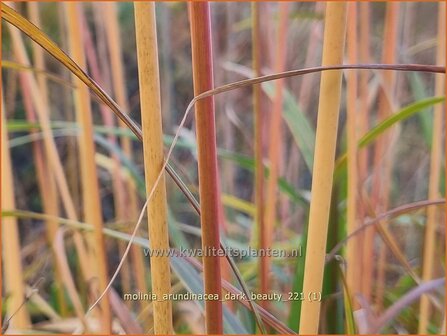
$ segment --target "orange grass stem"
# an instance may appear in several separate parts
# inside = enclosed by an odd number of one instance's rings
[[[361,292],[366,298],[370,298],[371,294],[372,272],[373,239],[375,231],[375,227],[368,227],[365,231],[359,238],[363,247],[361,254],[361,281],[359,281]],[[369,8],[370,4],[366,2],[359,3],[360,33],[359,58],[360,62],[366,63],[370,61],[370,12]],[[360,112],[357,119],[358,123],[358,130],[359,134],[365,134],[369,127],[369,101],[368,103],[369,89],[368,84],[370,73],[366,72],[360,72],[359,77]],[[359,188],[358,217],[362,222],[366,215],[366,206],[362,200],[362,195],[366,194],[364,185],[368,175],[368,147],[358,151],[358,174],[359,184],[363,187]]]
[[[372,196],[375,207],[374,211],[378,213],[386,210],[389,205],[390,188],[392,169],[392,154],[393,148],[392,137],[393,133],[387,132],[377,141],[374,156],[374,172],[372,186]],[[399,15],[399,8],[400,4],[397,2],[388,2],[386,11],[383,43],[382,60],[385,63],[392,63],[396,60],[397,46],[397,35]],[[394,108],[394,99],[396,72],[383,73],[383,85],[379,95],[378,119],[382,120],[390,116]],[[379,310],[382,308],[385,286],[385,277],[386,249],[385,245],[380,245],[379,252],[377,270],[376,302]]]
[[[93,137],[93,123],[89,92],[87,87],[83,85],[80,79],[73,74],[73,81],[77,87],[74,91],[74,98],[76,114],[76,119],[81,129],[81,134],[79,140],[79,152],[84,215],[86,223],[91,223],[94,227],[93,238],[90,242],[92,267],[96,270],[98,281],[96,285],[98,291],[101,292],[105,289],[108,283],[108,271],[104,236],[102,231],[103,227],[102,209],[99,191],[99,185],[95,160],[95,147]],[[86,64],[83,43],[80,12],[82,8],[80,3],[64,3],[67,17],[70,55],[71,54],[73,59],[81,68],[85,68]],[[105,333],[110,333],[112,318],[108,295],[106,295],[103,299],[100,305],[101,309],[101,330]]]
[[[255,221],[257,225],[258,246],[266,246],[267,242],[264,214],[264,185],[263,142],[264,117],[262,107],[262,91],[260,83],[253,85],[253,107],[255,154],[255,207],[256,205]],[[252,54],[254,75],[257,77],[261,76],[261,47],[260,40],[261,36],[260,17],[260,4],[256,2],[252,2]],[[260,261],[259,288],[260,292],[266,292],[268,281],[266,271],[266,264],[263,257]]]
[[[282,125],[283,90],[284,86],[284,79],[279,79],[276,83],[276,90],[273,105],[273,112],[270,120],[269,141],[269,157],[270,173],[267,182],[265,213],[265,224],[264,231],[260,233],[262,237],[262,244],[260,248],[265,250],[271,247],[276,219],[277,201],[277,182],[279,174],[282,147],[281,143],[282,135],[281,129]],[[275,72],[280,72],[284,71],[286,63],[286,53],[288,5],[285,1],[279,4],[279,21],[277,32],[277,38],[278,44],[276,49],[275,62]],[[262,293],[268,293],[269,274],[271,266],[271,261],[269,256],[263,256],[261,259],[261,276],[264,280],[263,285],[260,289]],[[268,301],[263,301],[260,306],[268,307]]]
[[[347,184],[347,236],[357,228],[357,204],[358,182],[357,157],[357,144],[358,140],[357,127],[357,108],[358,74],[350,71],[347,75],[347,177],[348,175]],[[362,247],[358,243],[358,238],[349,240],[346,249],[346,259],[347,263],[346,278],[347,284],[352,295],[358,292],[359,283],[358,278],[360,275],[359,268],[361,265],[357,256]],[[357,4],[351,1],[348,5],[347,40],[347,50],[349,63],[353,64],[357,63]]]

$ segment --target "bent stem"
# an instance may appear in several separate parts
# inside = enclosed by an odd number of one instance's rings
[[[303,286],[303,293],[317,292],[321,294],[323,278],[330,206],[332,190],[334,165],[341,91],[342,71],[324,72],[321,77],[320,92],[316,136],[312,186],[312,197],[310,208]],[[343,60],[346,25],[346,10],[347,4],[343,2],[335,3],[331,2],[327,4],[323,45],[322,65],[340,64]],[[305,299],[302,304],[300,322],[300,334],[317,334],[319,325],[320,301],[313,302]]]

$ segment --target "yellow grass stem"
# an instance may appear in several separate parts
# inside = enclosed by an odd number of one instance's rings
[[[437,104],[434,108],[432,143],[430,169],[428,198],[431,200],[439,197],[439,192],[442,152],[442,138],[443,126],[445,121],[443,117],[445,113],[445,105],[441,104]],[[427,208],[427,216],[424,241],[422,271],[422,280],[427,281],[431,280],[434,274],[436,237],[436,231],[440,221],[440,209]],[[439,2],[438,7],[438,27],[437,50],[437,63],[441,64],[445,63],[446,55],[446,47],[445,43],[446,25],[445,19],[446,13],[446,6],[445,2]],[[426,334],[430,316],[430,305],[428,295],[421,296],[418,331],[419,334]],[[435,80],[435,96],[442,96],[445,92],[445,76],[441,75],[436,75]]]
[[[368,227],[360,237],[361,245],[363,248],[361,252],[361,281],[359,281],[361,289],[361,293],[369,300],[371,296],[372,281],[373,243],[375,227]],[[359,3],[360,29],[360,37],[359,54],[360,62],[365,63],[370,63],[370,13],[369,8],[370,4],[366,2]],[[369,104],[368,100],[369,94],[369,90],[368,83],[370,75],[367,71],[363,71],[359,73],[360,109],[358,119],[358,130],[359,134],[366,134],[369,124]],[[362,221],[366,215],[366,209],[364,204],[362,195],[366,193],[364,185],[368,175],[368,147],[358,151],[358,173],[359,183],[362,187],[359,189],[358,218]]]
[[[155,12],[155,2],[139,2],[135,6],[135,16],[137,51],[140,93],[145,171],[146,189],[149,194],[157,179],[164,162],[160,89],[158,55]],[[163,296],[170,293],[171,281],[169,259],[167,255],[151,256],[151,270],[152,292],[160,299],[153,302],[154,316],[154,334],[173,334],[172,319],[172,304],[170,300],[162,300]],[[166,218],[167,208],[165,179],[164,174],[154,192],[153,197],[148,206],[148,224],[150,247],[153,251],[167,251],[169,247],[168,227]]]
[[[90,223],[94,226],[93,239],[89,240],[91,252],[91,261],[98,278],[98,281],[95,287],[100,294],[105,289],[108,283],[107,259],[105,249],[105,239],[102,231],[103,227],[103,222],[96,165],[94,157],[95,155],[95,147],[93,139],[93,127],[92,116],[89,92],[87,88],[78,77],[72,74],[72,79],[77,87],[74,91],[74,98],[76,115],[76,119],[81,131],[79,138],[79,152],[81,180],[82,184],[84,217],[86,222]],[[81,35],[80,12],[81,8],[80,4],[71,2],[65,4],[69,42],[70,53],[74,61],[82,68],[86,66],[83,44],[83,39]],[[101,331],[105,333],[111,333],[111,321],[112,319],[108,295],[106,295],[100,303]]]
[[[351,71],[347,73],[347,177],[347,235],[351,234],[357,227],[357,204],[358,182],[357,159],[357,144],[358,140],[357,127],[357,103],[358,77],[356,71]],[[351,295],[355,295],[358,291],[360,284],[358,280],[360,275],[360,260],[357,256],[361,248],[357,238],[351,239],[347,242],[346,251],[346,259],[347,263],[346,276],[346,281]],[[347,49],[349,64],[357,64],[357,4],[351,1],[348,5],[347,38]]]
[[[273,113],[270,119],[269,142],[269,158],[270,172],[267,183],[265,211],[265,224],[264,231],[259,233],[265,238],[262,239],[263,245],[260,246],[261,249],[266,249],[271,247],[275,223],[278,197],[277,192],[277,182],[279,174],[282,146],[282,134],[281,130],[282,126],[282,117],[283,97],[284,79],[280,79],[276,81],[276,90],[273,105]],[[288,2],[281,2],[279,5],[279,16],[277,32],[277,43],[275,59],[275,72],[281,72],[285,70],[287,42]],[[268,293],[269,274],[271,266],[271,261],[269,256],[266,255],[261,257],[261,275],[264,280],[263,285],[260,289],[262,293]],[[268,307],[268,301],[263,301],[260,306]]]
[[[199,189],[201,212],[202,246],[203,251],[218,250],[220,246],[219,204],[220,200],[218,180],[215,120],[214,100],[212,96],[197,102],[195,112],[197,134],[198,156]],[[213,88],[213,70],[211,36],[211,23],[209,2],[190,2],[189,7],[190,20],[194,92],[195,96]],[[222,294],[221,261],[219,257],[207,255],[203,257],[205,294],[217,295],[220,299]],[[222,309],[222,302],[218,300],[207,300],[205,304],[205,320],[207,334],[223,334]]]
[[[391,133],[387,131],[378,141],[375,149],[374,158],[374,170],[372,195],[376,213],[384,212],[388,207],[389,203],[390,188],[392,169],[392,153],[393,147]],[[384,33],[382,59],[383,63],[394,63],[396,58],[397,47],[397,34],[399,14],[399,2],[388,2],[386,11]],[[382,120],[390,116],[394,109],[394,97],[396,76],[395,72],[383,73],[383,85],[379,95],[378,119]],[[377,269],[376,301],[379,311],[383,304],[383,299],[385,284],[386,248],[384,244],[380,245]]]
[[[42,144],[38,142],[34,144],[36,147],[35,154],[37,178],[41,197],[42,197],[43,209],[46,214],[54,216],[59,216],[59,210],[56,183],[52,174],[50,174],[50,164],[45,158]],[[65,315],[66,309],[61,276],[57,263],[55,263],[55,279],[54,283],[56,288],[57,301],[62,315]],[[46,110],[50,113],[48,101],[48,95],[47,78],[42,74],[38,74],[37,80],[41,93],[42,101]],[[38,44],[33,43],[34,64],[36,68],[42,70],[46,69],[44,54],[44,50]],[[41,27],[39,8],[39,4],[36,2],[30,2],[28,5],[30,19],[36,26]],[[54,241],[58,226],[57,220],[49,219],[46,222],[47,238],[50,247]]]
[[[126,91],[126,83],[123,65],[121,39],[118,22],[118,16],[116,8],[117,4],[113,2],[108,2],[104,4],[105,17],[109,18],[105,21],[106,35],[108,42],[109,53],[113,88],[117,103],[125,112],[129,113],[129,106]],[[136,281],[139,290],[143,292],[147,292],[147,287],[145,277],[143,255],[141,249],[136,246],[132,246],[131,250],[131,254]],[[139,212],[137,195],[131,180],[126,183],[127,208],[126,215],[126,219],[134,221],[138,218]],[[132,154],[131,139],[124,136],[121,139],[123,150],[128,159],[132,160]],[[120,121],[120,126],[127,129],[123,122]],[[141,300],[141,309],[146,305]]]
[[[4,302],[6,307],[7,319],[14,314],[10,322],[10,328],[14,330],[24,330],[30,328],[30,318],[26,306],[22,306],[25,296],[25,286],[23,278],[23,270],[21,258],[20,240],[19,236],[17,219],[13,217],[2,218],[2,254],[4,277],[3,276],[5,293],[7,298]],[[1,185],[2,191],[1,206],[2,210],[15,210],[15,200],[12,169],[9,147],[8,134],[6,128],[5,108],[2,99],[1,134],[2,132],[1,149]]]
[[[342,71],[332,71],[323,73],[321,78],[314,161],[312,184],[312,196],[310,210],[305,263],[303,290],[306,296],[311,292],[321,292],[322,288],[329,216],[332,189],[334,165],[341,92]],[[329,2],[326,7],[325,24],[323,46],[322,65],[342,64],[343,60],[346,25],[346,2]],[[319,301],[304,300],[302,303],[299,334],[317,334],[319,325],[320,305]]]

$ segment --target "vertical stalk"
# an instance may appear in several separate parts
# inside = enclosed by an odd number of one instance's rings
[[[219,201],[217,163],[214,98],[210,97],[197,102],[195,109],[196,126],[197,132],[199,189],[201,208],[202,248],[205,254],[213,250],[217,251],[220,247],[219,222]],[[212,55],[210,9],[208,2],[190,2],[189,8],[191,31],[192,60],[193,70],[194,94],[196,95],[213,88],[213,70]],[[220,258],[216,256],[203,255],[205,293],[221,296],[222,292]],[[206,331],[210,334],[223,334],[222,311],[222,302],[207,300],[205,304]]]
[[[321,74],[319,105],[318,112],[312,184],[312,198],[310,208],[308,234],[306,250],[303,290],[306,296],[311,292],[322,292],[322,287],[328,227],[329,214],[333,181],[333,174],[340,104],[342,71],[331,71]],[[346,2],[329,2],[326,7],[325,24],[323,46],[322,65],[342,64],[343,59],[346,25]],[[300,322],[300,334],[317,334],[319,325],[320,302],[305,300],[302,304]]]
[[[118,16],[115,2],[106,2],[104,5],[105,17],[107,17],[106,23],[106,36],[108,40],[108,44],[113,88],[117,103],[125,111],[129,112],[129,106],[127,97],[125,84],[126,82],[124,72],[122,54],[121,39],[118,22]],[[136,281],[138,288],[141,292],[147,292],[147,287],[145,279],[143,255],[141,249],[134,244],[131,248],[131,254]],[[137,220],[139,212],[137,195],[131,181],[126,184],[128,211],[127,210],[126,219],[133,221]],[[132,146],[130,137],[123,136],[120,140],[125,154],[128,159],[132,160]],[[120,126],[127,129],[123,122],[120,120]],[[141,300],[142,309],[145,304]]]
[[[280,156],[282,149],[281,136],[283,96],[284,79],[280,79],[276,81],[276,90],[273,105],[273,113],[270,121],[269,144],[269,156],[270,172],[267,184],[265,215],[265,231],[260,233],[264,238],[262,239],[265,245],[260,246],[261,249],[266,249],[271,247],[272,243],[272,237],[274,233],[274,226],[276,218],[277,200],[277,182],[279,174]],[[277,32],[277,46],[275,58],[275,72],[284,72],[286,60],[286,54],[288,3],[282,1],[279,5],[279,21]],[[269,256],[265,255],[261,257],[261,273],[264,280],[264,287],[261,287],[261,293],[267,293],[269,288],[267,284],[271,261]],[[260,305],[267,307],[269,301],[263,301]]]
[[[33,147],[36,165],[37,179],[42,200],[44,212],[51,216],[57,217],[59,213],[56,184],[54,178],[50,172],[50,163],[45,159],[43,145],[39,142],[34,142]],[[62,315],[64,316],[66,309],[61,274],[57,263],[55,263],[55,283],[57,299]],[[41,93],[42,100],[45,109],[49,112],[47,80],[43,74],[37,75],[37,80]],[[46,69],[44,58],[44,50],[33,42],[34,63],[35,67],[42,70]],[[53,245],[58,227],[57,221],[53,219],[46,220],[46,232],[49,246]],[[39,10],[39,4],[36,2],[31,2],[28,4],[30,20],[37,26],[41,26]],[[27,90],[26,85],[23,85],[24,91]],[[23,80],[27,79],[22,76]]]
[[[432,142],[431,155],[429,184],[428,199],[435,199],[439,197],[439,188],[441,167],[442,149],[442,143],[443,115],[445,112],[443,104],[437,104],[434,108],[434,112]],[[429,207],[427,210],[427,216],[424,243],[422,271],[422,281],[428,281],[432,279],[435,262],[436,228],[439,222],[440,211],[435,207]],[[437,51],[436,60],[438,64],[444,64],[446,56],[445,49],[446,24],[445,20],[446,10],[445,2],[439,2],[438,7],[438,26]],[[430,306],[428,296],[424,295],[421,298],[420,306],[418,334],[426,334],[430,315]],[[445,91],[445,75],[436,75],[435,80],[435,96],[442,96]]]
[[[357,131],[357,71],[349,71],[347,74],[347,177],[347,235],[349,235],[357,228],[357,197],[358,183],[357,160],[357,144],[358,138]],[[346,278],[347,284],[351,294],[355,294],[358,290],[359,281],[358,280],[360,263],[358,261],[357,255],[360,248],[357,237],[353,239],[349,239],[346,248],[346,259],[347,263]],[[357,4],[351,1],[348,5],[347,38],[347,49],[349,64],[357,64]]]
[[[25,296],[25,290],[21,257],[20,240],[19,236],[17,219],[14,217],[6,217],[2,219],[2,255],[4,275],[4,288],[8,297],[6,301],[6,312],[8,317],[15,313],[10,322],[10,328],[17,330],[24,330],[30,327],[30,318],[26,306],[22,306]],[[1,134],[2,132],[1,151],[1,185],[2,193],[1,206],[2,210],[15,210],[15,200],[12,169],[9,147],[8,134],[6,130],[6,119],[4,115],[5,109],[2,98]]]
[[[154,2],[135,3],[135,18],[140,94],[145,168],[146,189],[149,193],[157,179],[164,162],[160,88],[157,39]],[[151,201],[148,206],[148,224],[150,247],[153,251],[167,251],[169,247],[168,227],[166,216],[167,211],[165,179],[163,173],[160,183],[155,190]],[[171,292],[171,281],[169,259],[167,255],[151,256],[151,269],[152,291],[159,299]],[[154,334],[173,334],[171,300],[153,301],[154,315]]]
[[[363,249],[361,256],[361,281],[359,281],[361,288],[361,293],[369,300],[371,296],[372,281],[373,243],[374,235],[375,231],[374,227],[368,227],[361,237]],[[366,2],[359,3],[360,25],[360,48],[359,52],[360,62],[365,63],[370,63],[370,13],[369,8],[370,4]],[[368,96],[369,90],[368,88],[369,74],[366,70],[359,73],[359,79],[360,109],[361,113],[358,119],[358,130],[361,135],[367,133],[369,122],[369,109]],[[359,169],[358,173],[359,183],[364,184],[367,178],[368,170],[368,149],[366,148],[359,151],[358,155]],[[358,206],[360,220],[365,219],[366,210],[361,197]],[[361,195],[365,194],[362,187]]]
[[[117,155],[112,153],[112,158],[113,166],[111,170],[114,209],[115,215],[115,221],[120,222],[124,220],[126,211],[125,197],[125,193],[123,193],[124,183],[122,175],[121,163]],[[86,60],[91,73],[92,77],[99,85],[103,86],[105,76],[101,71],[108,70],[110,67],[102,67],[100,68],[96,51],[83,11],[80,11],[81,18]],[[131,291],[130,261],[126,259],[121,269],[121,285],[123,292],[128,293]],[[106,105],[100,104],[99,108],[104,126],[113,128],[115,125],[115,119],[113,114]],[[117,243],[120,257],[123,255],[126,248],[125,242],[119,241]],[[108,134],[107,139],[110,144],[117,146],[117,137],[113,134]],[[132,301],[126,301],[129,306]],[[100,56],[101,62],[103,59]]]
[[[264,120],[261,102],[262,102],[261,96],[262,92],[260,83],[253,86],[253,108],[255,153],[255,204],[256,208],[255,219],[255,223],[257,223],[257,234],[259,237],[259,247],[261,248],[267,244],[265,231],[266,233],[264,214],[264,176],[263,153],[263,127]],[[257,2],[252,2],[252,54],[254,75],[257,77],[261,76],[261,52],[260,37],[261,33],[260,20],[260,4]],[[260,259],[259,290],[261,293],[267,291],[267,276],[264,258]]]
[[[314,20],[311,24],[309,36],[309,41],[307,47],[305,62],[305,69],[317,65],[319,47],[322,30],[322,22],[319,20]],[[298,101],[303,112],[307,114],[311,96],[313,92],[314,84],[316,78],[316,74],[312,74],[304,76],[300,79],[301,83],[298,97]],[[323,14],[324,12],[325,2],[315,2],[315,6],[314,10],[316,14]]]
[[[89,94],[87,87],[83,84],[81,80],[72,74],[73,81],[77,87],[74,91],[74,98],[76,114],[76,119],[81,129],[81,133],[79,137],[80,163],[81,176],[83,196],[83,205],[85,221],[94,226],[93,239],[90,246],[92,253],[92,260],[97,268],[98,284],[97,288],[98,292],[103,292],[108,283],[108,279],[107,260],[105,250],[105,241],[103,233],[103,223],[95,158],[95,148],[93,138],[93,132],[92,115]],[[68,25],[69,45],[70,53],[74,61],[78,63],[80,67],[85,68],[86,64],[81,31],[80,12],[81,8],[79,3],[66,3],[65,7]],[[101,322],[102,332],[107,333],[111,333],[111,319],[112,319],[108,295],[105,295],[100,303],[101,311]]]
[[[393,147],[390,143],[391,139],[391,133],[387,132],[378,141],[375,149],[374,162],[374,173],[372,190],[376,213],[384,211],[388,208],[392,167],[392,154],[389,149]],[[382,63],[394,63],[396,59],[397,34],[399,13],[399,2],[388,2],[387,7],[385,20],[384,37],[382,59]],[[382,120],[390,116],[393,110],[394,101],[390,101],[395,90],[395,81],[396,77],[395,72],[391,71],[383,72],[383,87],[380,92],[378,114],[378,119]],[[386,252],[385,244],[381,244],[379,251],[377,270],[377,278],[376,299],[377,305],[380,311],[383,301],[385,278]]]

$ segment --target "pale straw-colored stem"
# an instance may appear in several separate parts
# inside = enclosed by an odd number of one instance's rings
[[[141,109],[145,171],[146,189],[149,194],[163,166],[164,160],[160,88],[158,56],[158,51],[154,2],[139,2],[135,6],[135,16],[137,51]],[[173,334],[172,319],[172,304],[170,300],[162,300],[163,296],[169,294],[171,289],[171,280],[169,260],[168,255],[151,256],[151,270],[152,292],[157,296],[158,300],[153,302],[154,316],[154,334]],[[152,198],[148,205],[148,227],[151,251],[169,251],[169,241],[167,219],[167,208],[165,178],[163,174]]]
[[[428,199],[436,199],[439,195],[439,190],[441,169],[442,149],[442,135],[444,122],[445,108],[445,104],[437,104],[434,108],[432,141],[429,182]],[[433,207],[427,209],[427,216],[424,241],[422,271],[422,281],[428,281],[432,279],[435,267],[435,248],[437,239],[436,234],[437,227],[440,226],[440,209]],[[445,48],[446,24],[445,20],[446,12],[446,7],[445,2],[439,2],[438,7],[438,18],[437,63],[444,64],[446,59]],[[420,307],[418,333],[426,335],[430,317],[430,300],[426,294],[421,297]],[[445,76],[440,74],[435,76],[435,96],[442,96],[445,92]]]
[[[307,299],[309,292],[321,294],[322,288],[326,249],[329,215],[332,190],[334,165],[341,93],[341,87],[342,71],[332,71],[323,73],[321,77],[314,160],[312,183],[312,190],[306,251],[303,290]],[[322,65],[341,64],[343,60],[346,25],[346,2],[329,2],[326,8],[323,48]],[[319,326],[320,307],[321,303],[317,301],[306,300],[302,301],[299,334],[317,334]]]

